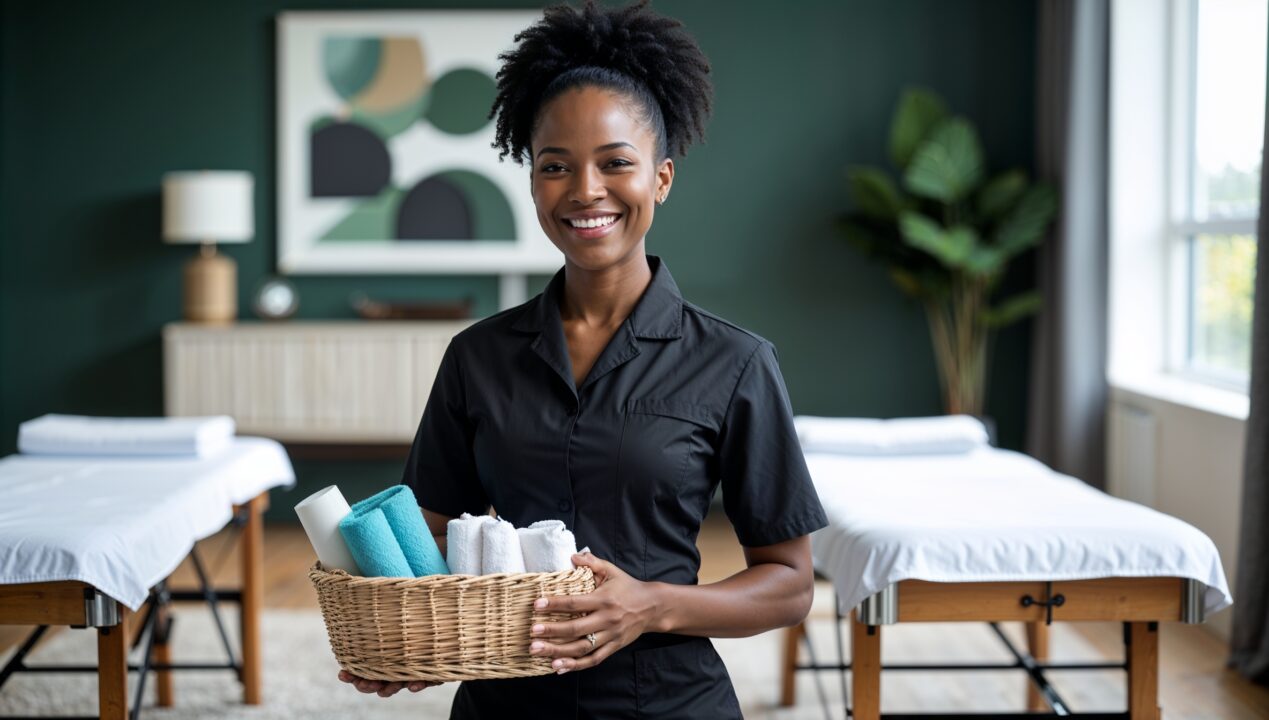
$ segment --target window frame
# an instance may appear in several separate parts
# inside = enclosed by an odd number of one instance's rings
[[[1208,219],[1198,220],[1193,217],[1197,92],[1198,28],[1198,0],[1172,0],[1169,10],[1169,59],[1168,75],[1169,107],[1169,151],[1166,163],[1168,178],[1168,218],[1165,245],[1167,257],[1167,301],[1165,329],[1165,370],[1169,373],[1199,383],[1244,393],[1249,392],[1250,374],[1197,365],[1193,362],[1192,346],[1196,322],[1195,292],[1198,270],[1197,239],[1199,235],[1257,235],[1257,217]]]

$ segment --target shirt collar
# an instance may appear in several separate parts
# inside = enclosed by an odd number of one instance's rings
[[[636,337],[646,339],[676,339],[681,337],[683,299],[680,292],[668,269],[659,256],[646,255],[652,274],[651,281],[631,313],[629,319],[632,332]],[[526,304],[524,311],[513,325],[513,329],[526,332],[540,332],[545,328],[559,323],[559,301],[564,289],[565,270],[561,267],[541,294]]]

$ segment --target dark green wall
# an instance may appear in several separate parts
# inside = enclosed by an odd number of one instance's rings
[[[833,231],[833,218],[846,207],[842,169],[849,163],[882,164],[889,114],[902,88],[913,83],[934,88],[978,124],[992,168],[1032,165],[1034,5],[1018,0],[719,2],[662,0],[655,7],[684,21],[713,62],[717,107],[708,142],[678,162],[675,188],[647,240],[650,251],[664,256],[688,299],[775,341],[797,412],[881,416],[935,414],[941,407],[924,317],[894,290],[880,268],[861,259]],[[197,168],[247,169],[257,177],[257,239],[225,250],[239,262],[240,304],[247,313],[250,291],[275,268],[274,15],[284,9],[353,9],[350,2],[293,3],[276,0],[45,2],[10,0],[3,4],[0,54],[0,453],[13,452],[18,422],[48,412],[153,416],[162,413],[160,326],[180,318],[180,267],[194,249],[161,244],[158,181],[166,170]],[[348,294],[359,289],[380,297],[474,297],[481,315],[496,310],[497,280],[483,277],[300,277],[296,278],[303,318],[349,317]],[[1024,436],[1029,322],[1005,330],[995,345],[988,411],[998,419],[1002,445],[1018,448]],[[305,488],[357,479],[367,488],[396,481],[401,463],[309,463],[296,463]],[[534,2],[384,1],[375,7],[536,7]],[[1031,282],[1030,255],[1005,282],[1005,291]],[[289,514],[289,497],[274,503]]]

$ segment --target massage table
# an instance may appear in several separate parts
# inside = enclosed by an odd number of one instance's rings
[[[1207,535],[1177,518],[1107,495],[1024,454],[983,445],[958,454],[874,456],[806,452],[806,460],[830,524],[810,536],[816,573],[832,581],[839,619],[849,614],[851,663],[798,665],[798,640],[809,643],[804,624],[785,630],[781,704],[794,704],[794,671],[834,669],[851,672],[850,713],[855,720],[920,716],[881,714],[880,670],[1018,669],[1029,675],[1027,713],[991,717],[1107,717],[1157,720],[1158,622],[1198,622],[1233,603],[1217,551]],[[881,666],[880,657],[881,628],[898,622],[988,621],[1017,661],[1007,665]],[[1054,621],[1123,621],[1127,662],[1120,664],[1047,664],[1048,625]],[[1045,670],[1121,668],[1127,671],[1128,707],[1124,713],[1073,714],[1045,678]],[[1014,648],[996,624],[1005,621],[1025,622],[1028,653]]]
[[[213,457],[13,455],[0,459],[0,624],[40,626],[0,671],[0,688],[14,671],[35,671],[21,662],[47,626],[61,625],[97,629],[98,667],[65,667],[58,671],[96,670],[99,683],[99,718],[121,720],[130,715],[126,680],[130,669],[140,669],[136,695],[140,698],[148,670],[155,670],[159,706],[172,705],[171,670],[232,669],[239,673],[245,704],[261,703],[260,607],[262,603],[263,515],[271,488],[293,486],[296,480],[289,459],[280,444],[263,438],[239,437],[226,449]],[[215,666],[171,663],[167,643],[170,600],[207,600],[214,610],[217,599],[240,603],[241,662]],[[193,550],[196,542],[221,530],[232,520],[240,526],[241,588],[210,589],[200,563],[197,567],[205,588],[191,593],[168,590],[165,580]],[[129,637],[148,631],[149,641],[141,667],[128,667]],[[141,628],[137,624],[143,604],[148,608]]]

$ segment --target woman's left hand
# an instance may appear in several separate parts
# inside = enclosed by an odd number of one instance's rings
[[[597,586],[590,594],[539,598],[535,603],[536,610],[563,613],[586,613],[585,617],[568,621],[537,624],[531,628],[530,655],[555,658],[551,664],[558,674],[593,667],[652,628],[658,615],[660,600],[655,584],[637,580],[609,562],[587,553],[574,555],[572,560],[577,567],[591,567]],[[590,633],[595,635],[594,648],[586,635]]]

